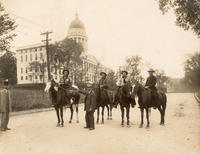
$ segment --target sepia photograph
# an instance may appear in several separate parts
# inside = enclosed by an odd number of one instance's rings
[[[134,0],[0,0],[0,154],[200,154],[200,0],[146,0],[142,1]]]

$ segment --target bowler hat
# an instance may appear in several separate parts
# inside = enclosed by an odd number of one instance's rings
[[[128,74],[128,72],[124,70],[120,72],[122,73],[120,74],[126,73],[127,76]]]
[[[152,68],[147,71],[149,72],[155,72]]]
[[[108,75],[104,72],[101,72],[100,74],[102,77],[102,74],[105,74],[106,77]]]
[[[69,70],[68,69],[64,69],[63,72],[63,74],[66,70],[67,71],[69,75]]]

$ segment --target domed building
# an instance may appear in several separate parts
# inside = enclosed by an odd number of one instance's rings
[[[34,44],[17,48],[16,52],[17,64],[17,74],[18,84],[19,84],[42,83],[47,82],[48,78],[47,67],[41,68],[38,66],[36,66],[36,64],[40,64],[44,65],[47,61],[46,48],[44,43],[37,43],[39,44]],[[100,77],[99,73],[102,71],[107,72],[111,71],[110,69],[102,65],[96,58],[96,57],[88,52],[88,38],[85,27],[82,21],[80,19],[79,21],[78,13],[75,14],[75,19],[70,23],[67,35],[67,38],[74,40],[78,43],[81,43],[83,47],[84,51],[81,56],[82,60],[82,66],[80,66],[84,71],[83,82],[92,84],[90,83],[96,82],[99,78]],[[62,77],[62,73],[63,67],[58,65],[57,63],[51,63],[50,66],[50,72],[52,77],[58,82],[61,77]],[[30,66],[30,63],[34,64],[34,66]],[[71,72],[72,78],[74,78],[73,72],[72,74]]]

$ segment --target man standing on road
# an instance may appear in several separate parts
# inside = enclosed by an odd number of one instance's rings
[[[0,91],[0,105],[1,121],[1,131],[4,131],[9,130],[11,129],[6,126],[8,126],[9,118],[9,113],[11,110],[11,102],[10,91],[8,89],[8,80],[9,79],[5,80],[3,84],[4,84],[3,90]]]
[[[96,94],[95,89],[96,88],[92,87],[88,94],[87,94],[85,98],[85,102],[84,102],[85,104],[84,111],[86,111],[85,117],[86,123],[86,127],[83,127],[90,130],[94,130],[95,129],[94,122],[94,113],[97,105],[96,98],[97,97]]]

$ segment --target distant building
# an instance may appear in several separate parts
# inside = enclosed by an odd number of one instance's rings
[[[25,46],[17,48],[16,56],[17,58],[17,74],[18,84],[40,83],[47,82],[48,80],[47,68],[45,64],[47,60],[45,44],[41,43],[37,43],[39,44],[28,45],[30,46]],[[84,49],[84,51],[81,56],[81,57],[83,61],[83,66],[81,66],[87,70],[87,71],[83,82],[92,83],[99,79],[99,72],[104,71],[107,73],[111,71],[112,70],[108,68],[103,65],[98,61],[94,55],[89,54],[88,49],[88,39],[85,28],[84,24],[79,20],[78,15],[77,13],[75,17],[75,18],[71,23],[68,30],[67,38],[74,40],[79,43],[81,43]],[[64,68],[58,68],[58,66],[54,64],[51,64],[50,68],[51,72],[51,74],[56,81],[60,81],[59,80],[62,75],[62,69]],[[34,61],[35,65],[31,66],[30,67],[30,63],[33,63]]]

